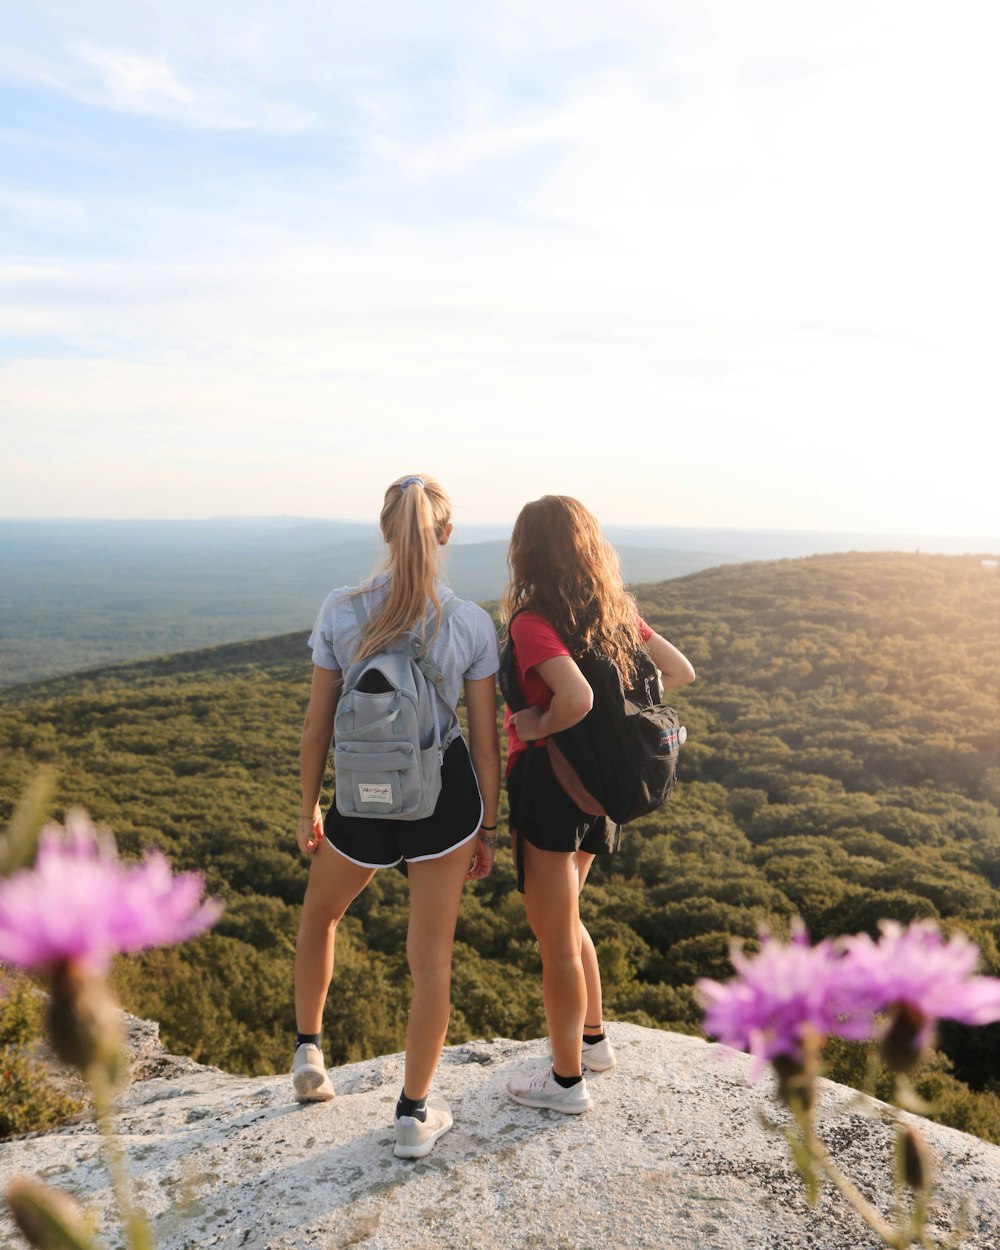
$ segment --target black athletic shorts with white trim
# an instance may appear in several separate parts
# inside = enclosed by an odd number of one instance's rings
[[[324,835],[335,849],[356,864],[374,868],[395,866],[403,860],[414,862],[441,857],[475,837],[482,821],[483,803],[466,743],[460,736],[450,744],[445,752],[442,768],[442,789],[433,813],[428,817],[413,821],[345,816],[338,811],[335,802],[331,804],[324,821]]]
[[[540,850],[567,852],[583,851],[594,855],[617,851],[620,841],[620,826],[606,816],[595,816],[581,811],[564,791],[553,773],[547,748],[538,745],[528,747],[519,755],[507,780],[509,808],[509,824],[511,831]],[[519,891],[524,892],[523,858],[518,854],[517,883]]]

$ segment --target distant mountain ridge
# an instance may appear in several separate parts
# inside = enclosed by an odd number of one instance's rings
[[[286,632],[311,625],[322,600],[332,587],[360,581],[381,555],[377,527],[369,523],[280,517],[197,520],[0,520],[0,687],[109,663]],[[998,551],[1000,539],[751,531],[700,528],[611,526],[606,530],[621,554],[626,579],[632,583],[660,582],[721,565],[847,550],[901,550],[949,553]],[[459,595],[478,601],[495,600],[505,582],[507,533],[504,526],[459,526],[447,554],[444,575]]]

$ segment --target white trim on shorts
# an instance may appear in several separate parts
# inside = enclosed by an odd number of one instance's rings
[[[468,842],[475,838],[482,823],[482,817],[484,813],[484,805],[480,788],[471,759],[470,751],[470,765],[480,798],[480,811],[477,823],[472,833],[460,840],[444,851],[437,853],[411,859],[405,862],[409,863],[423,862],[444,857]]]
[[[483,807],[481,803],[481,808],[479,821],[473,833],[462,839],[446,850],[440,853],[414,858],[405,862],[409,863],[423,862],[444,857],[473,839],[477,836],[478,830],[482,823]]]
[[[480,811],[478,821],[472,833],[463,838],[445,850],[441,852],[407,860],[401,855],[395,862],[375,864],[357,860],[349,856],[329,842],[328,838],[324,837],[322,841],[327,843],[333,851],[354,865],[377,870],[384,868],[392,868],[404,861],[408,863],[424,862],[444,857],[465,844],[475,838],[482,823],[482,817],[485,810],[479,785],[473,768],[473,774],[480,796]]]

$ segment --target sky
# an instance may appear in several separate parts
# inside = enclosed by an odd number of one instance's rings
[[[0,0],[0,516],[161,517],[272,515],[374,519],[386,484],[404,472],[430,471],[449,489],[457,520],[509,522],[524,501],[550,491],[577,495],[607,523],[997,535],[999,202],[996,154],[998,6],[982,2],[763,0],[515,0],[414,4],[409,0],[169,0]]]

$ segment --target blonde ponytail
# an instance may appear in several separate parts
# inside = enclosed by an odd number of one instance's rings
[[[363,631],[354,661],[363,660],[383,650],[408,630],[425,620],[427,599],[438,612],[440,601],[436,585],[441,547],[450,519],[450,502],[442,487],[427,475],[411,475],[398,479],[387,489],[380,517],[381,531],[388,548],[389,592],[385,602]]]

